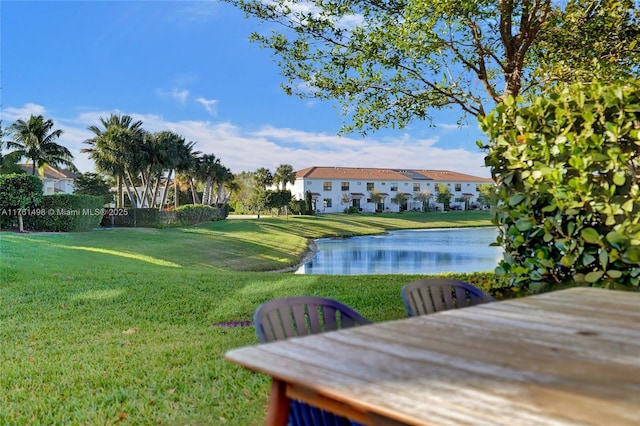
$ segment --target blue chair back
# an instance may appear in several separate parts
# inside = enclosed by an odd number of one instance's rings
[[[313,296],[298,296],[271,300],[260,305],[254,313],[254,324],[259,341],[263,343],[347,328],[355,326],[373,323],[348,306],[332,299]],[[352,426],[357,424],[344,417],[341,417],[293,399],[290,406],[289,426]]]
[[[254,314],[254,323],[259,340],[264,343],[299,336],[314,334],[371,323],[371,321],[364,317],[356,311],[346,305],[331,299],[313,296],[300,296],[272,300],[264,303],[257,308]]]
[[[406,285],[402,288],[401,293],[404,304],[409,316],[417,316],[424,315],[451,309],[456,309],[489,302],[496,301],[492,297],[470,284],[459,280],[449,279],[431,278],[433,279],[423,279],[412,282]]]

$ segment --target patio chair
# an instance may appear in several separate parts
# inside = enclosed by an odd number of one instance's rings
[[[450,309],[456,309],[494,301],[495,299],[472,285],[462,281],[451,279],[443,279],[436,278],[432,279],[423,279],[412,282],[406,285],[402,288],[401,293],[404,304],[409,316],[417,316],[429,314]]]
[[[327,298],[312,296],[298,296],[271,300],[259,306],[254,313],[254,323],[258,339],[262,343],[319,333],[373,323],[351,308],[337,301]],[[292,399],[288,424],[292,426],[352,426],[357,424],[344,417],[341,417]]]

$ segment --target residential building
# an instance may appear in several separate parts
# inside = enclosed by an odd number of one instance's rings
[[[65,170],[60,170],[48,165],[37,175],[43,180],[43,195],[50,195],[62,193],[65,194],[72,194],[75,189],[74,181],[78,174]],[[19,167],[28,174],[32,173],[32,164],[19,164]],[[39,173],[38,170],[35,172]]]
[[[315,166],[297,171],[295,184],[288,186],[294,198],[304,201],[307,190],[311,192],[315,210],[322,213],[340,213],[349,207],[354,207],[363,212],[372,212],[379,211],[398,212],[404,210],[422,210],[422,201],[416,199],[417,194],[427,192],[434,195],[429,202],[432,209],[443,209],[442,205],[435,202],[435,195],[440,184],[448,185],[452,195],[451,206],[459,210],[476,203],[481,184],[494,184],[493,179],[474,176],[446,170],[389,169],[375,168],[321,167]],[[400,191],[404,194],[406,201],[403,205],[392,202]],[[381,194],[381,203],[376,203],[371,198],[371,193],[374,189]]]

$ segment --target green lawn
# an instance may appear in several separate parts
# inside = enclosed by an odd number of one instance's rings
[[[296,216],[222,221],[192,227],[163,229],[121,229],[76,233],[0,233],[0,390],[0,424],[96,425],[111,424],[142,425],[258,425],[263,424],[268,394],[268,379],[225,362],[222,355],[230,348],[257,343],[253,328],[220,326],[227,322],[249,321],[256,306],[275,297],[315,294],[340,299],[376,322],[406,317],[399,294],[401,286],[419,276],[411,275],[343,276],[314,275],[310,276],[268,272],[297,264],[304,254],[308,238],[380,233],[387,229],[490,225],[487,212],[451,212],[422,214]],[[499,285],[492,272],[457,276],[488,290]]]

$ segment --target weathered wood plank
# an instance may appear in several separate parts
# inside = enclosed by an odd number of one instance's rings
[[[383,323],[234,350],[226,354],[229,360],[287,383],[291,392],[327,408],[334,406],[342,415],[350,412],[364,423],[379,424],[381,418],[408,425],[634,425],[640,424],[640,338],[640,319],[636,308],[640,300],[640,295],[594,289],[572,289],[559,292]],[[613,309],[619,302],[621,310]]]

